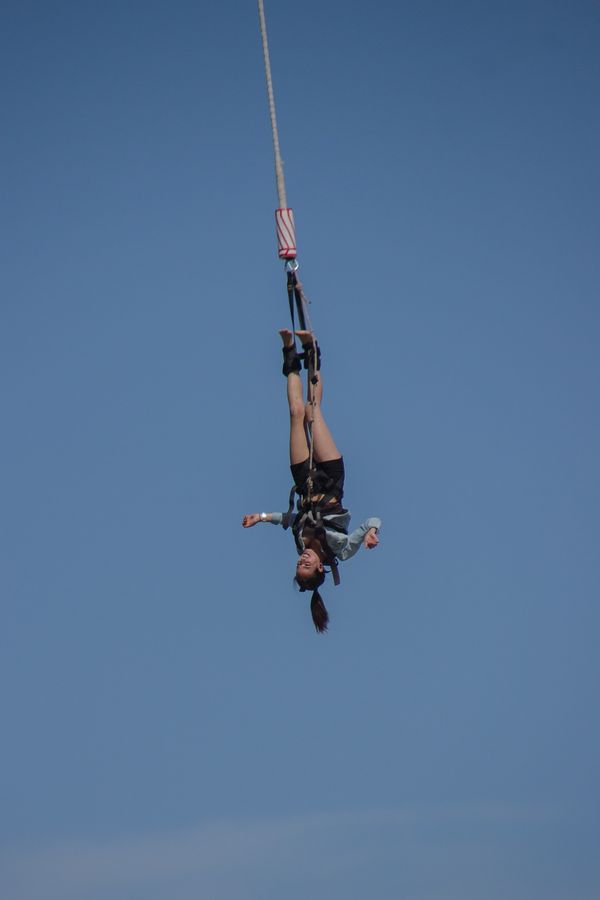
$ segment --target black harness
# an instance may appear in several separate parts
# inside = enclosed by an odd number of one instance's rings
[[[347,530],[341,525],[329,519],[325,520],[323,515],[340,512],[343,508],[339,505],[327,507],[331,500],[338,498],[339,489],[333,480],[320,470],[312,468],[308,480],[312,479],[313,493],[320,495],[318,500],[311,500],[304,490],[294,485],[290,492],[288,510],[284,517],[283,524],[284,530],[291,526],[298,553],[303,553],[302,537],[307,527],[321,545],[325,558],[325,562],[331,569],[334,585],[340,585],[340,579],[337,559],[327,544],[325,528],[347,535]],[[299,494],[296,513],[294,513],[296,492]]]

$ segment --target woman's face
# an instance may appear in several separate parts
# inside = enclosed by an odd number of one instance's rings
[[[298,560],[296,568],[296,576],[299,582],[312,578],[318,572],[323,571],[323,565],[319,557],[316,552],[310,549],[305,549]]]

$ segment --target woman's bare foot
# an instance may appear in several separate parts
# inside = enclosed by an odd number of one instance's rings
[[[294,332],[299,339],[303,347],[308,344],[312,345],[314,340],[316,343],[316,339],[311,331],[303,330]]]
[[[280,329],[279,333],[282,339],[284,347],[290,347],[294,345],[294,336],[291,330],[287,329]]]

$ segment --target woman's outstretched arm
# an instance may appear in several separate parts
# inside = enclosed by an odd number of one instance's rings
[[[368,550],[376,547],[379,542],[378,533],[382,521],[377,517],[370,517],[349,535],[344,547],[340,550],[335,552],[340,561],[344,561],[350,558],[356,554],[363,544]]]
[[[260,523],[283,524],[285,514],[280,512],[270,512],[268,513],[254,513],[245,515],[242,521],[242,525],[244,528],[248,528]]]

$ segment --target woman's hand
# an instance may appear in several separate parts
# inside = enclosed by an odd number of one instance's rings
[[[257,524],[260,520],[260,514],[256,513],[253,514],[245,515],[243,519],[242,524],[244,528],[248,528],[253,526]]]
[[[376,529],[372,528],[367,532],[363,541],[363,546],[367,549],[372,549],[376,547],[379,543],[379,539],[377,535]]]

